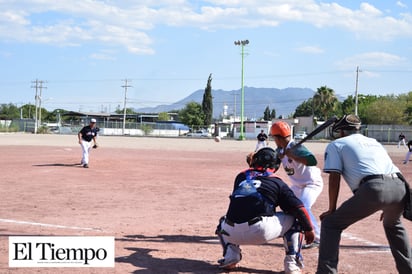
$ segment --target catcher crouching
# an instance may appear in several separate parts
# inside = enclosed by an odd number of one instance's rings
[[[247,160],[250,168],[238,174],[235,180],[233,191],[230,197],[230,202],[226,215],[220,218],[216,231],[223,248],[223,258],[218,261],[220,269],[231,270],[242,260],[240,245],[257,245],[264,244],[276,238],[283,237],[285,249],[284,270],[286,274],[292,274],[300,273],[303,266],[303,259],[300,252],[304,235],[307,244],[312,243],[315,236],[308,213],[302,203],[293,193],[287,184],[273,174],[279,169],[280,162],[275,151],[268,146],[259,150],[252,155],[248,155]],[[278,206],[282,211],[276,212]]]

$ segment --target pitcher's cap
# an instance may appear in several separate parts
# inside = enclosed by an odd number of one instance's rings
[[[92,123],[96,123],[96,119],[93,118],[89,121]]]

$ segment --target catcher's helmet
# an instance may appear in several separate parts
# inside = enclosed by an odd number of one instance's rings
[[[262,169],[272,168],[276,170],[278,169],[280,164],[280,160],[275,150],[269,147],[264,147],[259,150],[255,153],[253,154],[253,158],[251,166],[254,168],[264,168]]]
[[[275,123],[271,126],[270,136],[277,136],[286,137],[291,136],[291,130],[289,124],[283,121],[279,121]]]
[[[334,139],[338,138],[340,133],[339,134],[340,130],[357,131],[361,128],[361,122],[358,116],[357,116],[353,114],[348,114],[350,115],[345,115],[340,119],[334,123],[334,124],[330,129],[330,136]]]

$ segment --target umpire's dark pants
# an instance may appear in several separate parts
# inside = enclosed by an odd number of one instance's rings
[[[360,220],[371,215],[377,211],[382,210],[384,215],[383,224],[386,236],[388,240],[392,254],[395,260],[397,271],[402,274],[412,274],[412,254],[408,234],[400,220],[404,207],[403,199],[406,191],[404,183],[400,178],[384,178],[372,179],[362,184],[352,197],[346,201],[333,213],[327,216],[322,220],[321,227],[321,232],[318,262],[317,274],[337,273],[337,269],[339,253],[339,245],[342,231],[351,225]],[[367,272],[366,268],[363,272]]]

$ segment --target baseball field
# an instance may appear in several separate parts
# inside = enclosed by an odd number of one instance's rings
[[[100,147],[91,152],[90,168],[86,169],[77,164],[81,161],[81,150],[75,135],[38,135],[18,134],[0,134],[0,273],[221,273],[216,262],[222,255],[221,247],[214,233],[219,217],[225,214],[234,178],[238,172],[246,168],[245,155],[255,149],[255,140],[246,141],[224,140],[217,143],[213,139],[118,137],[100,136],[98,140]],[[8,268],[8,236],[115,236],[115,268]],[[379,273],[384,274],[397,273],[382,227],[379,212],[347,229],[342,235],[340,254],[339,273]],[[281,238],[262,246],[242,246],[243,259],[234,273],[283,273],[283,242]],[[407,150],[386,144],[387,151],[406,177],[412,183],[412,162],[407,165],[401,164]],[[303,250],[305,268],[303,273],[315,273],[318,249]],[[313,212],[318,216],[328,208],[327,177],[324,173],[325,188],[313,208]],[[306,146],[316,154],[320,167],[323,167],[323,154],[326,143],[308,142]],[[352,195],[349,188],[342,183],[339,202]],[[404,221],[412,240],[412,222]],[[277,174],[288,182],[284,172],[281,168]]]

